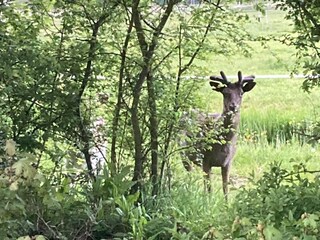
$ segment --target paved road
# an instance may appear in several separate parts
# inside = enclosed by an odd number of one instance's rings
[[[305,75],[300,74],[298,75],[292,75],[292,76],[289,74],[281,74],[277,75],[255,75],[256,79],[286,79],[297,78],[302,79],[300,78],[305,78]],[[190,79],[207,79],[210,77],[208,76],[185,76],[187,77],[184,77],[182,78],[187,80]],[[238,76],[234,75],[232,76],[227,76],[228,79],[238,79]]]

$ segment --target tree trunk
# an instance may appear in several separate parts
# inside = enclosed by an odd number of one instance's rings
[[[113,121],[112,126],[112,130],[111,151],[111,158],[112,168],[111,174],[116,173],[117,171],[116,147],[117,139],[117,135],[119,124],[120,114],[122,102],[123,94],[123,89],[124,73],[127,54],[127,50],[132,30],[133,26],[133,18],[131,17],[129,25],[127,30],[127,34],[122,47],[121,56],[121,61],[119,77],[118,90],[116,107],[115,108]]]
[[[132,6],[132,14],[134,25],[136,32],[139,45],[142,55],[144,64],[139,75],[133,90],[133,100],[131,108],[131,121],[133,133],[135,154],[134,155],[135,159],[134,174],[133,179],[132,179],[135,183],[131,190],[131,194],[135,192],[141,187],[141,181],[143,174],[143,165],[144,157],[142,145],[142,137],[139,120],[139,113],[138,108],[140,100],[142,86],[150,72],[152,59],[153,59],[155,49],[158,44],[158,39],[173,9],[173,7],[177,2],[173,0],[169,0],[167,7],[162,17],[159,22],[159,24],[154,30],[150,44],[148,44],[146,40],[145,31],[142,25],[142,21],[141,16],[139,9],[139,0],[134,0]],[[154,81],[151,78],[150,81]]]
[[[93,25],[92,34],[89,44],[88,59],[81,84],[78,94],[77,99],[77,104],[76,115],[78,119],[78,125],[80,132],[80,138],[82,146],[81,150],[84,155],[90,177],[94,178],[90,152],[89,153],[90,147],[90,142],[91,138],[89,132],[89,127],[87,122],[82,115],[81,109],[82,97],[87,87],[91,73],[92,69],[92,65],[96,50],[97,42],[97,37],[99,29],[104,22],[107,16],[101,16],[99,20]]]
[[[147,78],[148,99],[148,103],[150,112],[150,117],[149,128],[151,140],[151,171],[152,191],[152,195],[155,196],[158,194],[158,140],[158,125],[157,112],[156,97],[154,84],[154,80],[152,74],[150,73]]]

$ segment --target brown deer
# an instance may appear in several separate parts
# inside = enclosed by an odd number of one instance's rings
[[[238,73],[238,81],[234,83],[229,82],[225,74],[221,71],[221,76],[210,76],[210,84],[213,90],[222,93],[223,97],[223,110],[222,114],[203,113],[197,110],[193,110],[182,117],[182,121],[185,127],[183,131],[184,138],[183,145],[188,149],[183,153],[184,157],[183,164],[189,172],[192,168],[192,164],[201,165],[206,175],[208,192],[211,190],[211,167],[221,167],[224,195],[227,201],[229,176],[232,161],[236,151],[237,131],[240,120],[240,110],[243,94],[253,89],[256,84],[254,76],[248,76],[243,78],[240,70]]]

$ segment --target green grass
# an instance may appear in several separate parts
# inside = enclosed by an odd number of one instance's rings
[[[269,142],[282,136],[284,140],[290,140],[293,136],[294,131],[301,122],[313,122],[319,119],[320,102],[315,100],[320,98],[320,91],[316,89],[309,94],[300,89],[303,79],[256,79],[257,85],[252,91],[244,95],[241,110],[241,122],[240,131],[242,135],[249,134],[258,134],[265,133],[268,138]],[[200,101],[201,108],[208,112],[222,112],[222,95],[211,90],[207,83],[204,83],[200,91],[199,97],[202,97],[202,101]]]
[[[316,90],[310,94],[303,91],[300,87],[302,83],[303,79],[267,79],[259,80],[258,78],[256,88],[250,92],[244,97],[242,109],[242,123],[241,130],[249,129],[260,133],[266,131],[269,133],[283,130],[285,131],[289,130],[290,126],[294,127],[299,123],[305,121],[314,121],[318,120],[318,114],[320,107],[320,102],[316,101],[320,96],[320,92]]]
[[[293,165],[303,162],[307,164],[307,167],[315,169],[319,166],[318,162],[314,160],[320,158],[320,153],[318,148],[307,144],[300,144],[296,141],[289,143],[284,143],[280,139],[276,145],[272,145],[267,142],[262,140],[258,143],[240,142],[238,146],[238,150],[233,166],[233,174],[243,176],[248,176],[252,173],[254,173],[256,177],[260,177],[265,170],[267,169],[269,164],[273,162],[281,162],[283,167],[288,169],[292,169]]]
[[[263,17],[260,12],[259,14],[257,11],[249,10],[248,11],[244,11],[250,18],[251,20],[246,26],[247,31],[251,33],[253,36],[258,37],[269,37],[270,35],[277,36],[281,36],[286,33],[290,33],[292,32],[293,26],[292,21],[290,20],[285,19],[285,17],[284,12],[283,12],[279,10],[267,10],[265,15]],[[260,22],[256,20],[260,15],[261,19]]]
[[[250,51],[250,58],[241,53],[226,56],[222,54],[208,54],[208,58],[205,60],[199,60],[195,62],[199,66],[206,67],[212,75],[223,70],[229,75],[234,75],[237,71],[241,70],[246,74],[253,74],[257,75],[270,74],[288,74],[295,68],[295,50],[292,46],[288,46],[274,40],[266,41],[260,41],[260,37],[267,38],[275,37],[280,39],[283,35],[292,33],[293,26],[291,21],[284,19],[285,14],[281,11],[273,10],[268,10],[266,15],[259,23],[255,18],[258,14],[257,12],[251,11],[245,13],[249,15],[251,21],[245,25],[246,31],[250,34],[249,41],[246,42],[251,49]]]
[[[249,57],[242,55],[236,55],[228,56],[220,55],[218,56],[210,55],[209,59],[206,61],[210,65],[207,67],[213,75],[223,70],[229,75],[235,75],[236,71],[242,70],[246,74],[250,75],[251,74],[259,75],[270,74],[288,74],[293,71],[295,66],[294,51],[293,47],[284,46],[280,43],[275,41],[270,41],[267,43],[263,44],[257,41],[252,41],[247,43],[251,48]]]

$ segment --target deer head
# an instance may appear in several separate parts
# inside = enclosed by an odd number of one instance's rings
[[[220,72],[221,76],[211,76],[210,79],[210,84],[213,90],[219,92],[223,94],[224,107],[223,112],[226,113],[231,113],[235,114],[235,113],[239,112],[242,100],[242,97],[244,93],[249,91],[253,89],[256,84],[256,82],[254,82],[255,76],[251,75],[251,76],[242,77],[242,74],[239,70],[238,75],[238,81],[234,83],[232,83],[228,81],[226,76],[223,71]]]

